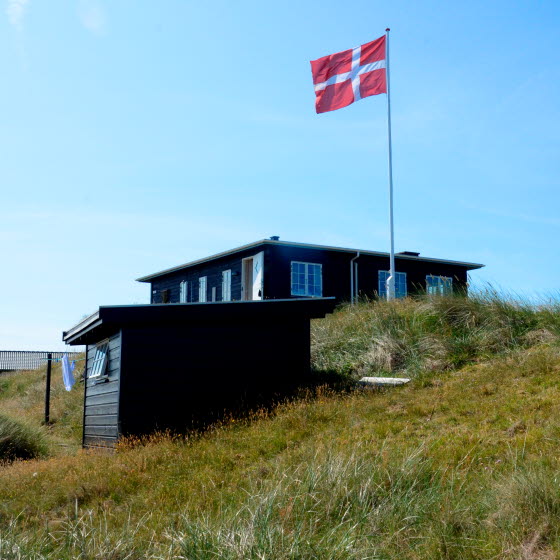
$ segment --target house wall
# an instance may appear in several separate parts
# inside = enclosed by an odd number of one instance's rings
[[[216,287],[216,300],[221,302],[223,298],[222,289],[222,272],[228,269],[232,271],[231,286],[231,296],[233,301],[241,301],[242,259],[254,255],[265,250],[265,271],[266,269],[266,258],[268,246],[264,248],[256,248],[238,253],[180,271],[174,272],[160,278],[154,279],[151,284],[151,303],[163,303],[162,298],[163,290],[169,290],[169,296],[168,303],[178,303],[180,299],[180,281],[189,281],[189,295],[188,302],[199,302],[199,278],[207,275],[207,301],[211,301],[212,288]]]
[[[162,303],[162,290],[169,290],[169,303],[179,302],[179,285],[182,280],[190,281],[191,291],[189,301],[198,302],[198,279],[202,276],[207,276],[208,301],[211,301],[212,287],[216,287],[217,301],[222,301],[222,271],[232,269],[232,300],[241,300],[242,259],[264,250],[264,299],[278,299],[291,298],[291,265],[292,261],[322,264],[323,297],[335,296],[339,301],[350,301],[350,261],[357,253],[350,253],[276,244],[268,244],[226,257],[205,263],[155,279],[152,283],[152,292],[151,303]],[[464,266],[413,259],[400,258],[396,256],[396,270],[407,274],[407,291],[411,294],[426,289],[426,275],[446,276],[453,278],[453,286],[455,290],[465,289],[467,284],[467,271]],[[378,274],[380,270],[389,270],[389,257],[369,255],[362,255],[357,259],[358,267],[358,287],[360,295],[375,296],[378,290]]]
[[[342,301],[350,300],[350,261],[356,254],[307,248],[274,245],[270,247],[269,266],[265,271],[266,287],[265,293],[276,298],[291,298],[291,262],[295,261],[322,264],[323,296],[328,297],[333,296]],[[426,288],[426,274],[452,277],[455,289],[466,288],[467,270],[461,266],[395,257],[396,271],[407,273],[407,292],[413,293]],[[358,290],[361,295],[374,296],[378,289],[378,274],[380,270],[389,270],[389,257],[362,254],[356,261],[358,265]]]
[[[119,402],[119,388],[121,361],[121,333],[119,332],[109,338],[109,350],[106,379],[94,378],[89,378],[96,352],[96,345],[89,345],[87,351],[85,399],[84,414],[83,442],[84,446],[95,447],[101,446],[106,447],[111,447],[115,445],[119,432],[118,420]]]

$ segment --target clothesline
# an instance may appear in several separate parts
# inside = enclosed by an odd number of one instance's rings
[[[55,362],[60,362],[62,361],[62,357],[58,358],[50,358],[46,357],[48,358],[40,358],[41,360]],[[74,362],[83,361],[87,359],[87,358],[83,357],[85,358],[78,358],[72,359],[70,360]]]

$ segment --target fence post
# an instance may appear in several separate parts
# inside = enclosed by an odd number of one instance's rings
[[[44,421],[45,425],[48,425],[50,420],[50,393],[51,379],[52,357],[52,353],[48,353],[47,358],[46,388],[45,393],[45,416]]]

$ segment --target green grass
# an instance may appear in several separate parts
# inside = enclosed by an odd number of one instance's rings
[[[261,411],[244,420],[231,420],[203,434],[184,439],[159,436],[122,446],[114,456],[81,452],[39,460],[17,462],[0,470],[0,558],[16,559],[69,558],[107,559],[174,558],[197,559],[433,559],[552,559],[560,556],[560,358],[558,310],[554,305],[537,309],[511,301],[497,301],[494,294],[486,299],[427,299],[345,308],[313,326],[313,363],[318,370],[358,375],[383,372],[411,375],[414,380],[407,386],[385,391],[359,390],[344,393],[319,388],[270,412]]]
[[[0,463],[4,463],[20,459],[31,459],[47,455],[47,445],[43,433],[38,429],[7,417],[0,415]]]
[[[403,372],[410,376],[428,372],[448,370],[503,354],[509,351],[555,340],[560,336],[560,306],[556,303],[537,306],[499,294],[489,289],[472,297],[422,297],[391,302],[364,303],[346,308],[323,321],[318,321],[313,331],[313,361],[315,368],[357,376],[365,374],[391,374]]]
[[[0,413],[5,417],[18,422],[23,422],[37,431],[44,442],[49,454],[54,455],[70,453],[75,454],[81,444],[81,426],[83,410],[83,383],[79,380],[69,393],[65,390],[62,380],[61,367],[60,363],[54,363],[52,368],[50,410],[50,422],[49,426],[44,426],[44,403],[46,380],[46,366],[35,370],[8,373],[0,374]],[[83,362],[79,361],[76,372],[77,379],[83,367]]]

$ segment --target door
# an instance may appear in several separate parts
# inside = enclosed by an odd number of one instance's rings
[[[263,276],[264,254],[265,253],[261,252],[253,256],[242,260],[242,300],[245,301],[263,300]]]
[[[262,251],[253,257],[253,271],[252,300],[263,300],[263,276],[264,254]]]
[[[242,259],[242,301],[251,301],[252,297],[253,273],[253,258]]]

